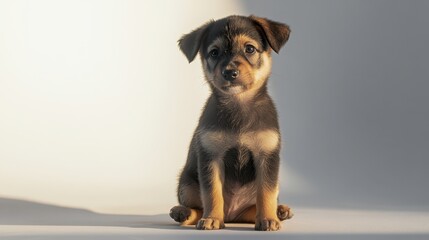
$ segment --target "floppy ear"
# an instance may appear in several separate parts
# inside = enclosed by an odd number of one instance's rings
[[[192,62],[195,57],[200,49],[201,41],[205,33],[209,26],[213,21],[210,21],[197,29],[187,34],[182,36],[182,37],[178,42],[180,48],[187,58],[189,62]]]
[[[277,53],[278,53],[281,47],[286,43],[289,38],[290,33],[290,29],[288,25],[270,20],[265,18],[261,18],[252,15],[248,17],[257,25],[262,28],[262,29],[269,44],[273,50]]]

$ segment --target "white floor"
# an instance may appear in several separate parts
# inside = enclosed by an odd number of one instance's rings
[[[18,200],[0,198],[0,239],[60,239],[119,239],[123,240],[132,239],[278,239],[412,239],[429,239],[429,212],[372,211],[295,208],[295,217],[283,223],[282,231],[277,232],[255,232],[251,224],[227,224],[226,229],[215,231],[198,231],[191,227],[181,227],[176,224],[165,214],[151,216],[98,214],[87,210],[62,207]]]

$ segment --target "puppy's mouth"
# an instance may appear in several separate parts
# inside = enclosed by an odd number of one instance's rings
[[[221,87],[222,91],[226,92],[224,93],[232,94],[236,94],[241,93],[245,91],[245,87],[243,85],[237,84],[228,84],[230,85],[223,86]]]
[[[225,92],[232,94],[236,94],[240,93],[244,91],[244,87],[240,85],[229,85],[231,86],[222,87],[222,90]]]

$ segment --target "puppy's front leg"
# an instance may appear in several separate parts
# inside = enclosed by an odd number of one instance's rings
[[[225,227],[224,222],[224,202],[222,190],[222,187],[224,179],[224,168],[222,163],[221,165],[221,159],[211,157],[207,154],[200,154],[198,165],[201,195],[203,206],[203,215],[197,224],[195,228],[202,230],[208,230],[221,229]]]
[[[281,226],[277,213],[278,185],[279,159],[279,151],[274,152],[266,156],[261,156],[257,158],[256,164],[256,182],[257,188],[256,211],[256,215],[255,230],[264,231],[274,231],[279,230]]]

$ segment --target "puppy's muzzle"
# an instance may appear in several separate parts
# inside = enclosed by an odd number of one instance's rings
[[[239,70],[235,68],[231,69],[225,69],[222,71],[222,75],[225,80],[228,81],[232,82],[233,81],[237,78],[238,78],[239,74]]]

